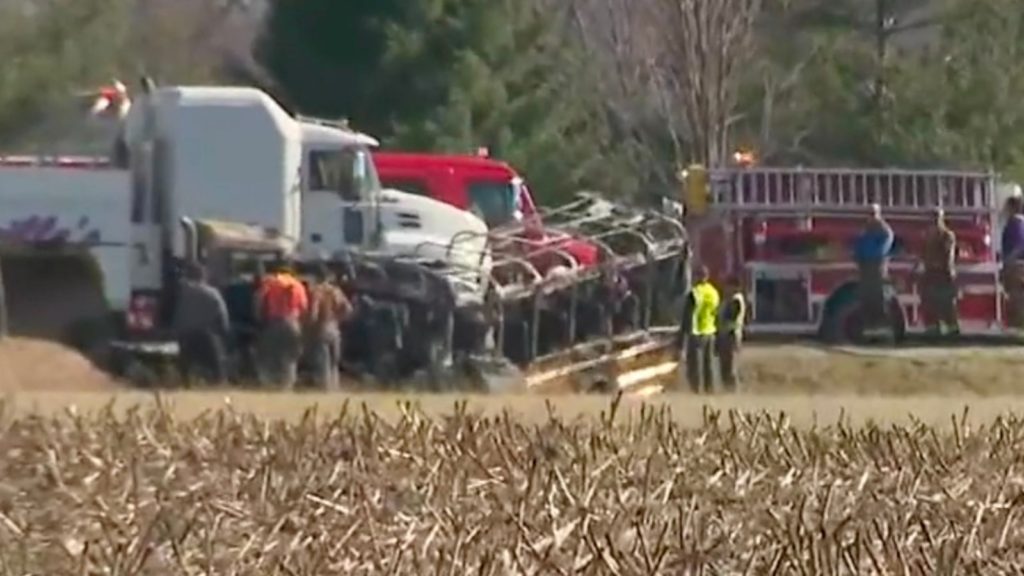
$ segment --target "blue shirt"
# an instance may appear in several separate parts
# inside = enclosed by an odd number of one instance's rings
[[[892,229],[886,222],[879,220],[870,223],[856,240],[854,247],[854,257],[857,262],[880,262],[889,256],[893,246],[894,236]]]

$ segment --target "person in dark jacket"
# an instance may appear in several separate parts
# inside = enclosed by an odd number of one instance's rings
[[[220,293],[207,282],[204,268],[196,263],[186,265],[176,304],[173,324],[179,347],[179,367],[186,382],[194,378],[209,382],[220,383],[226,380],[225,340],[229,334],[230,324],[226,304]]]
[[[858,267],[859,277],[859,300],[866,331],[884,329],[887,316],[884,291],[885,282],[888,276],[888,262],[894,239],[894,235],[892,229],[882,216],[880,206],[874,203],[871,207],[871,213],[861,234],[855,242],[854,257]]]
[[[1006,200],[1005,211],[1007,220],[1002,232],[1001,245],[1002,268],[1001,273],[1001,281],[1007,296],[1007,325],[1011,328],[1017,330],[1024,329],[1024,275],[1022,275],[1022,256],[1024,256],[1024,213],[1024,202],[1020,196],[1012,196]]]
[[[740,351],[742,344],[746,311],[746,303],[739,277],[732,276],[727,280],[725,293],[720,306],[716,344],[720,375],[724,387],[730,391],[735,391],[739,384],[738,368]]]
[[[223,288],[222,293],[227,305],[232,328],[233,342],[238,362],[237,372],[234,376],[243,382],[255,381],[256,377],[255,367],[256,363],[255,345],[260,326],[257,321],[254,303],[255,296],[266,273],[261,260],[253,260],[252,265],[252,276],[250,280],[240,279]]]

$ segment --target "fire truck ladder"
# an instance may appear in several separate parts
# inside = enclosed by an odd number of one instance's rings
[[[863,212],[872,204],[879,204],[883,212],[915,213],[941,207],[949,213],[983,215],[990,214],[995,206],[996,177],[993,173],[937,171],[920,171],[893,169],[830,169],[754,168],[750,169],[727,169],[711,173],[712,206],[720,210],[763,213],[780,212]]]

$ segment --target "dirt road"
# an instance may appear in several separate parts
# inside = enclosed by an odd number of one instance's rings
[[[858,395],[864,396],[951,395],[1016,395],[1024,392],[1024,348],[994,347],[870,349],[845,348],[831,349],[809,345],[784,345],[752,344],[745,347],[742,365],[743,393],[755,395]],[[54,344],[34,340],[12,339],[0,345],[0,392],[25,391],[115,391],[122,388],[74,352]]]
[[[841,348],[835,349],[805,345],[752,345],[747,347],[743,366],[744,392],[758,394],[953,395],[971,394],[998,395],[1024,393],[1024,348],[1002,347]]]

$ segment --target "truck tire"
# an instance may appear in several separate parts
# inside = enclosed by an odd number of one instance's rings
[[[819,334],[821,339],[827,344],[836,345],[846,343],[862,343],[864,339],[864,326],[859,303],[853,298],[840,304],[823,320]]]
[[[847,343],[852,344],[865,344],[864,325],[859,303],[855,298],[838,305],[827,318],[823,321],[819,335],[825,343],[834,345]],[[891,334],[890,342],[894,345],[899,345],[905,342],[907,331],[907,322],[905,312],[894,294],[887,294],[886,303]]]

